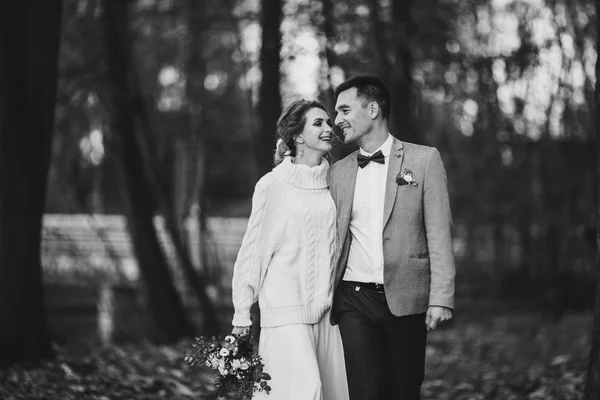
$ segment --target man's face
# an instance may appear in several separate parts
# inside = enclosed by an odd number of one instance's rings
[[[340,93],[337,99],[335,107],[337,114],[335,120],[335,124],[341,128],[344,138],[345,144],[359,144],[362,137],[370,131],[373,125],[373,121],[370,117],[367,106],[363,106],[363,99],[357,97],[357,88],[351,88]]]

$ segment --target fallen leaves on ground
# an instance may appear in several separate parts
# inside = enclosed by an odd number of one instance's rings
[[[559,400],[581,399],[584,387],[589,350],[592,319],[590,314],[567,315],[560,321],[553,323],[539,314],[510,314],[501,316],[470,318],[451,328],[430,333],[428,340],[426,378],[422,388],[423,399],[440,400],[487,400],[491,399],[512,400],[530,399]]]
[[[462,318],[456,325],[431,332],[428,338],[426,376],[422,389],[422,400],[568,400],[580,398],[584,388],[591,329],[591,314],[568,315],[556,324],[534,314],[489,316]],[[35,399],[54,400],[84,399],[105,400],[132,399],[162,400],[215,399],[214,374],[200,366],[189,367],[183,360],[183,353],[191,341],[184,341],[174,346],[155,346],[147,343],[118,346],[69,346],[57,349],[57,359],[34,366],[20,365],[0,372],[0,400]]]
[[[200,399],[215,399],[214,375],[201,367],[191,367],[183,362],[183,352],[191,342],[187,341],[175,346],[154,346],[150,344],[100,347],[87,346],[58,348],[56,360],[43,362],[33,367],[22,365],[0,372],[0,398],[4,400],[21,399],[91,399],[99,400],[128,399],[172,399],[177,400]]]

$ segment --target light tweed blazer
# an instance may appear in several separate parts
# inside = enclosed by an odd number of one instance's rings
[[[384,285],[386,298],[391,312],[398,317],[425,312],[429,305],[454,308],[454,290],[455,268],[451,236],[451,219],[446,174],[439,152],[435,148],[394,140],[390,155],[384,205],[383,220]],[[357,161],[358,150],[330,167],[330,190],[337,207],[337,223],[338,257],[335,281],[335,288],[340,283],[346,268],[351,239],[349,228],[358,166]],[[412,171],[415,180],[418,185],[398,184],[400,174],[406,170]]]

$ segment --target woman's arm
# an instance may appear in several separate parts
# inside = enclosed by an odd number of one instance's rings
[[[239,328],[251,326],[250,307],[256,302],[267,270],[268,264],[276,248],[279,237],[277,229],[275,209],[281,194],[281,190],[276,190],[273,186],[272,176],[266,175],[257,183],[252,200],[252,209],[247,228],[235,263],[232,284],[232,290],[234,310],[232,325]]]

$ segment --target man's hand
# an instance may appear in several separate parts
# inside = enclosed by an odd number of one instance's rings
[[[451,320],[453,315],[451,309],[439,306],[430,306],[427,311],[426,316],[425,324],[427,325],[427,330],[433,330],[444,323]]]
[[[235,326],[234,328],[233,326],[232,334],[240,335],[244,335],[247,334],[250,329],[250,327],[249,326],[245,327],[241,327]]]

